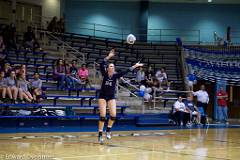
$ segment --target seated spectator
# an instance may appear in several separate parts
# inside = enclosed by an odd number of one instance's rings
[[[66,78],[65,76],[66,84],[67,88],[69,89],[73,87],[73,83],[74,83],[71,78],[71,70],[72,64],[69,63],[65,61],[65,66]]]
[[[186,125],[190,118],[190,115],[188,110],[182,100],[182,98],[183,97],[179,96],[177,101],[174,103],[173,108],[174,106],[174,110],[173,112],[176,119],[178,125],[180,126],[184,125],[182,126],[186,126]]]
[[[156,96],[157,97],[163,94],[162,89],[160,86],[160,85],[159,81],[155,78],[153,80],[152,86],[151,84],[152,91],[151,95],[152,93],[153,97]]]
[[[201,120],[201,115],[198,111],[198,108],[196,106],[195,104],[194,106],[193,97],[194,96],[190,95],[186,98],[188,99],[184,102],[186,107],[188,108],[190,115],[190,123],[191,121],[193,116],[194,116],[198,117],[196,119],[197,124],[200,124]]]
[[[19,67],[21,68],[16,69],[16,73],[17,75],[24,74],[26,76],[27,76],[26,65],[23,64]]]
[[[31,81],[31,86],[32,94],[34,102],[37,102],[38,103],[42,101],[42,79],[41,81],[39,73],[35,72],[37,73],[34,73],[34,79],[35,80]]]
[[[35,51],[35,49],[40,48],[38,49],[42,50],[40,47],[40,46],[36,38],[34,32],[33,34],[32,28],[33,27],[29,26],[28,25],[27,32],[25,32],[24,36],[23,45],[25,49],[29,49],[33,51]]]
[[[160,71],[159,69],[156,73],[155,76],[158,80],[160,84],[161,88],[162,86],[163,85],[167,85],[167,90],[170,90],[170,86],[171,82],[168,81],[168,79],[165,67],[162,67]]]
[[[12,103],[16,104],[17,102],[18,90],[17,86],[16,75],[15,71],[11,71],[11,72],[10,76],[6,78],[7,88],[7,93],[12,102]]]
[[[78,69],[76,65],[76,60],[74,60],[73,59],[72,64],[70,68],[71,76],[70,77],[72,81],[73,87],[74,88],[76,88],[76,83],[81,84],[81,81],[77,73],[78,73]]]
[[[149,66],[147,71],[145,73],[145,81],[144,79],[145,83],[144,81],[145,85],[144,83],[145,86],[151,85],[152,81],[153,83],[154,73],[151,66]]]
[[[137,71],[136,80],[138,84],[144,84],[145,74],[145,73],[142,67],[139,67],[139,70]]]
[[[5,75],[5,78],[10,76],[10,74],[12,70],[12,68],[9,63],[5,63],[2,71],[4,71]]]
[[[4,71],[1,71],[0,74],[0,88],[1,102],[6,102],[6,93],[7,87],[6,81],[5,77],[4,79],[5,75]]]
[[[81,84],[85,85],[84,86],[85,88],[87,84],[90,85],[88,77],[89,76],[89,72],[88,69],[87,69],[85,64],[82,64],[82,66],[78,71],[78,75],[81,81]]]
[[[56,16],[54,17],[53,18],[50,22],[47,27],[47,30],[51,32],[57,32],[58,30],[57,21],[57,17]]]
[[[54,71],[53,76],[54,80],[58,81],[58,89],[59,89],[63,90],[65,86],[64,82],[66,81],[66,73],[64,63],[62,59],[59,59],[54,67]]]
[[[18,77],[17,82],[17,86],[19,89],[19,97],[21,101],[21,103],[24,103],[24,99],[31,103],[33,99],[32,95],[31,94],[28,89],[29,83],[26,79],[24,74],[19,74]]]

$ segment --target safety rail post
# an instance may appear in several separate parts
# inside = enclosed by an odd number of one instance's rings
[[[159,30],[160,32],[159,38],[161,39],[159,39],[161,43],[162,39],[162,29]]]
[[[93,35],[95,38],[96,32],[96,24],[95,23],[93,24],[94,30]]]

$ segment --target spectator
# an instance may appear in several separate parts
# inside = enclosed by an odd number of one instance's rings
[[[12,103],[16,104],[17,102],[18,90],[17,86],[16,75],[15,71],[11,71],[10,76],[6,78],[7,88],[7,93],[12,102]]]
[[[9,63],[5,63],[3,69],[3,70],[5,74],[5,78],[10,76],[10,74],[12,70],[12,68]]]
[[[86,64],[82,64],[82,66],[78,71],[78,75],[81,81],[81,84],[85,85],[84,86],[85,88],[87,84],[90,85],[88,77],[89,76],[89,72],[87,68],[86,69]]]
[[[38,103],[42,101],[42,79],[41,81],[39,73],[35,72],[37,73],[34,73],[34,79],[35,80],[31,81],[31,86],[32,94],[34,102],[37,102]]]
[[[171,82],[168,81],[167,73],[166,72],[166,68],[164,67],[162,67],[161,70],[157,71],[155,75],[155,76],[158,80],[160,84],[160,87],[162,87],[162,84],[167,85],[167,90],[170,90],[170,86]]]
[[[187,123],[190,118],[189,119],[190,115],[189,112],[185,105],[182,101],[182,97],[180,96],[179,96],[177,101],[174,103],[173,108],[174,106],[174,110],[173,112],[176,119],[178,125],[181,126],[186,126]]]
[[[189,73],[186,78],[187,82],[187,84],[189,88],[190,91],[193,91],[193,85],[196,84],[197,78],[196,80],[196,76],[192,73]]]
[[[67,62],[65,62],[65,66],[66,78],[65,77],[67,88],[69,89],[73,87],[73,83],[74,83],[72,79],[71,78],[71,70],[72,64],[71,64]]]
[[[186,98],[188,99],[184,102],[186,107],[188,108],[190,115],[190,123],[191,121],[193,116],[196,116],[197,118],[196,120],[197,124],[200,124],[201,120],[201,114],[199,113],[197,108],[194,104],[193,100],[193,96],[191,95],[190,95]]]
[[[64,19],[63,17],[61,18],[60,19],[57,23],[58,32],[60,33],[64,33],[65,32],[65,28]]]
[[[54,17],[53,18],[50,22],[47,28],[48,31],[53,32],[57,32],[58,31],[57,22],[57,17],[56,16]]]
[[[23,42],[24,40],[24,45],[25,49],[29,49],[33,51],[35,51],[35,49],[40,48],[38,49],[42,50],[40,47],[40,46],[35,36],[35,34],[34,34],[31,26],[28,26],[27,29],[27,33],[26,31],[24,35],[24,39]]]
[[[151,85],[152,82],[154,77],[154,73],[151,66],[149,66],[147,71],[145,73],[145,81],[146,85],[145,83],[146,86]]]
[[[1,71],[0,74],[0,90],[1,98],[1,102],[6,102],[6,93],[7,87],[6,81],[5,77],[4,79],[5,75],[4,71]]]
[[[26,65],[22,64],[19,69],[16,69],[16,73],[17,75],[24,74],[26,76],[27,76]]]
[[[197,105],[198,109],[201,108],[203,108],[204,114],[204,115],[207,114],[207,107],[209,100],[209,96],[207,92],[205,90],[205,86],[203,85],[201,85],[200,90],[196,92],[193,92],[193,95],[196,96],[197,96]]]
[[[60,59],[56,62],[58,63],[54,66],[54,70],[53,77],[57,82],[58,80],[58,89],[59,89],[63,90],[64,86],[64,83],[66,80],[65,68],[64,63],[62,59]]]
[[[139,70],[137,71],[136,80],[138,84],[143,84],[144,82],[145,77],[145,73],[142,67],[139,67]]]
[[[228,96],[227,91],[226,93],[221,85],[219,92],[218,90],[217,94],[217,98],[218,110],[218,120],[221,122],[222,121],[227,124],[228,124],[228,112],[227,114],[228,110],[227,103]]]
[[[33,98],[31,94],[28,89],[29,85],[29,83],[26,79],[24,74],[20,74],[19,73],[17,82],[17,86],[19,89],[19,97],[21,101],[21,103],[24,103],[24,100],[22,99],[24,99],[31,103],[33,99]]]
[[[6,45],[6,49],[8,50],[11,49],[15,49],[15,50],[17,49],[16,42],[16,29],[12,23],[10,27],[10,25],[6,25],[3,31],[3,36],[4,44]]]
[[[78,74],[78,69],[76,65],[76,60],[73,60],[72,62],[72,66],[70,68],[71,76],[70,77],[72,81],[73,87],[74,89],[76,86],[75,87],[76,83],[81,84],[81,82],[80,77],[79,79],[77,72]]]

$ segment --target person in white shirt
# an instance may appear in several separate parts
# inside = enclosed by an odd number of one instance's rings
[[[145,73],[142,67],[139,67],[139,71],[138,69],[136,76],[136,80],[138,83],[139,84],[143,84],[143,82],[145,78]]]
[[[161,70],[158,70],[155,75],[156,79],[159,81],[160,85],[161,88],[162,84],[167,85],[167,90],[171,90],[170,89],[171,82],[168,81],[167,73],[166,72],[166,68],[164,67],[162,67]]]
[[[205,89],[205,86],[203,85],[201,85],[200,90],[196,92],[193,92],[193,95],[197,97],[197,107],[200,108],[202,107],[204,112],[204,116],[207,112],[206,113],[207,109],[207,106],[209,102],[209,96]]]
[[[175,102],[173,106],[174,108],[173,112],[175,117],[177,121],[177,123],[180,127],[180,125],[186,126],[187,123],[190,118],[189,110],[188,109],[185,105],[182,100],[182,96],[179,96],[177,101]]]

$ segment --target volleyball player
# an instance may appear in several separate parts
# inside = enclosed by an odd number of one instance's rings
[[[99,130],[98,137],[98,142],[102,144],[103,142],[103,132],[104,124],[106,117],[106,108],[108,104],[110,114],[110,118],[109,118],[106,130],[106,137],[107,139],[111,139],[111,129],[115,120],[116,120],[116,106],[115,93],[116,83],[117,79],[118,79],[130,71],[131,71],[138,67],[143,66],[143,64],[137,63],[133,66],[131,67],[127,70],[123,72],[117,73],[115,71],[115,67],[113,63],[111,63],[106,66],[106,62],[110,59],[115,55],[115,49],[112,49],[109,53],[107,57],[103,60],[100,66],[100,70],[103,77],[103,79],[99,95],[98,103],[99,105],[100,115],[98,127],[98,132]]]

